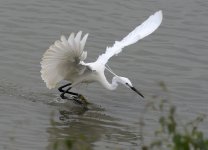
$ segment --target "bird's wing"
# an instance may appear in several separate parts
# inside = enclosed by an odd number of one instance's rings
[[[80,30],[75,36],[72,32],[67,40],[65,36],[61,36],[60,40],[58,40],[52,45],[49,48],[44,54],[41,63],[41,76],[44,81],[49,89],[54,88],[58,82],[66,78],[70,79],[70,76],[83,74],[82,73],[84,72],[86,66],[83,65],[79,62],[82,62],[87,56],[87,52],[83,51],[88,35],[87,33],[82,39],[81,37],[82,33]]]
[[[136,27],[136,28],[120,41],[116,41],[114,45],[112,47],[108,47],[106,48],[106,52],[98,57],[97,61],[105,65],[112,56],[116,55],[122,51],[122,47],[123,48],[127,46],[135,43],[141,39],[147,36],[155,31],[160,25],[162,21],[162,12],[161,10],[152,15],[145,21],[140,25]]]

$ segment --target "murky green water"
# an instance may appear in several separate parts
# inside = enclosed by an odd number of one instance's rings
[[[150,15],[159,9],[163,9],[164,17],[162,25],[155,33],[136,44],[128,47],[117,57],[112,58],[109,64],[116,73],[131,79],[133,84],[145,95],[147,99],[155,95],[170,96],[170,100],[178,107],[178,113],[185,118],[192,118],[197,114],[202,113],[207,114],[208,106],[207,100],[208,94],[208,39],[208,0],[191,0],[177,1],[165,0],[149,1],[143,0],[139,1],[109,0],[90,0],[86,1],[82,0],[47,0],[43,1],[37,0],[1,0],[0,5],[0,98],[0,149],[35,150],[51,149],[56,139],[87,137],[86,142],[94,149],[137,149],[140,145],[140,136],[139,119],[146,102],[140,99],[136,94],[121,86],[115,91],[109,91],[97,84],[78,86],[74,91],[84,94],[91,103],[88,112],[72,104],[60,104],[54,103],[59,94],[57,90],[48,90],[40,76],[40,59],[47,48],[63,34],[65,35],[82,30],[90,33],[86,46],[88,53],[87,62],[96,60],[97,56],[105,51],[106,46],[111,46],[115,40],[119,40],[136,26],[141,23]],[[150,133],[154,130],[157,118],[152,114],[145,117],[147,128],[144,133],[147,140],[151,138]],[[164,81],[170,93],[164,93],[158,85],[159,81]],[[208,134],[207,127],[208,123],[206,120],[201,128]]]

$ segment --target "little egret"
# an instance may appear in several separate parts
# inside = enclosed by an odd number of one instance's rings
[[[84,62],[87,56],[87,52],[83,51],[88,35],[89,34],[85,34],[83,38],[81,38],[82,32],[80,30],[77,34],[71,33],[67,40],[65,36],[61,36],[60,40],[55,41],[44,54],[41,63],[41,76],[44,81],[49,89],[53,88],[62,80],[66,80],[71,82],[58,88],[61,93],[60,96],[63,100],[68,98],[64,95],[67,93],[74,96],[74,98],[79,98],[84,96],[79,94],[71,92],[70,89],[80,83],[87,83],[98,82],[107,89],[111,90],[115,90],[119,83],[124,85],[128,88],[134,91],[139,95],[144,98],[144,96],[133,86],[131,82],[128,78],[119,76],[115,74],[112,70],[107,64],[108,60],[113,56],[121,52],[123,48],[129,45],[133,44],[152,33],[159,27],[162,21],[162,11],[160,10],[151,16],[145,21],[140,25],[136,27],[136,28],[120,41],[116,41],[112,47],[107,47],[105,53],[99,56],[95,62],[87,63]],[[109,83],[106,78],[104,72],[105,69],[113,74],[112,83]],[[66,88],[66,90],[63,89]]]

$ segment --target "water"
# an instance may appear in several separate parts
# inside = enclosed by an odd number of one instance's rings
[[[155,95],[170,96],[170,101],[177,106],[178,114],[183,117],[192,118],[200,113],[207,114],[208,80],[208,52],[207,48],[208,38],[208,0],[198,0],[170,1],[165,0],[149,1],[143,0],[139,1],[133,0],[126,1],[122,0],[112,0],[100,1],[90,0],[86,1],[82,0],[76,1],[68,0],[25,0],[13,1],[0,0],[0,7],[0,82],[0,149],[34,150],[51,149],[54,141],[68,137],[72,138],[82,136],[87,137],[87,141],[93,149],[137,149],[140,145],[140,136],[139,119],[146,103],[139,98],[136,94],[121,86],[114,92],[106,90],[96,84],[76,87],[75,91],[83,94],[92,104],[89,111],[85,111],[77,106],[49,103],[58,97],[57,89],[48,90],[40,77],[40,62],[42,55],[49,46],[63,34],[65,35],[82,30],[90,33],[86,46],[88,53],[87,62],[95,60],[99,54],[103,53],[107,45],[111,46],[115,40],[120,39],[157,10],[162,9],[164,14],[163,23],[155,33],[138,43],[127,48],[117,57],[112,58],[109,64],[116,73],[130,78],[135,86],[148,98]],[[144,132],[147,140],[151,137],[150,132],[154,131],[157,119],[154,114],[148,114],[145,119],[148,129]],[[157,85],[161,80],[166,84],[169,92],[165,92]],[[208,123],[206,120],[200,127],[208,135],[207,127]]]

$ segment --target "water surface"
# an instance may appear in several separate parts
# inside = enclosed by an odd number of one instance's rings
[[[75,138],[81,135],[87,137],[87,141],[93,149],[137,149],[140,145],[140,134],[139,119],[146,103],[134,93],[121,86],[114,92],[106,90],[98,84],[78,86],[75,91],[84,94],[92,104],[87,112],[76,106],[49,103],[57,99],[59,93],[56,89],[48,90],[40,76],[40,62],[42,55],[49,46],[63,34],[66,35],[81,30],[85,33],[90,33],[86,46],[88,53],[87,62],[94,61],[99,55],[105,51],[106,46],[111,46],[115,40],[119,40],[148,17],[156,11],[162,9],[164,14],[163,23],[155,33],[136,44],[125,48],[122,54],[110,60],[109,65],[119,75],[128,77],[137,88],[144,94],[147,99],[155,95],[170,96],[170,101],[175,104],[180,115],[190,119],[201,113],[207,114],[208,80],[208,52],[207,48],[208,38],[208,0],[186,0],[182,1],[160,0],[155,1],[117,0],[110,1],[94,0],[47,0],[43,1],[37,0],[21,0],[17,1],[9,0],[1,0],[0,5],[0,79],[0,136],[0,149],[35,150],[50,149],[56,139]],[[147,114],[145,120],[147,127],[144,133],[147,140],[151,138],[151,133],[156,127],[157,117],[153,114]],[[169,93],[165,93],[158,85],[161,80],[167,85]],[[201,127],[208,136],[207,127],[208,123],[206,120]]]

